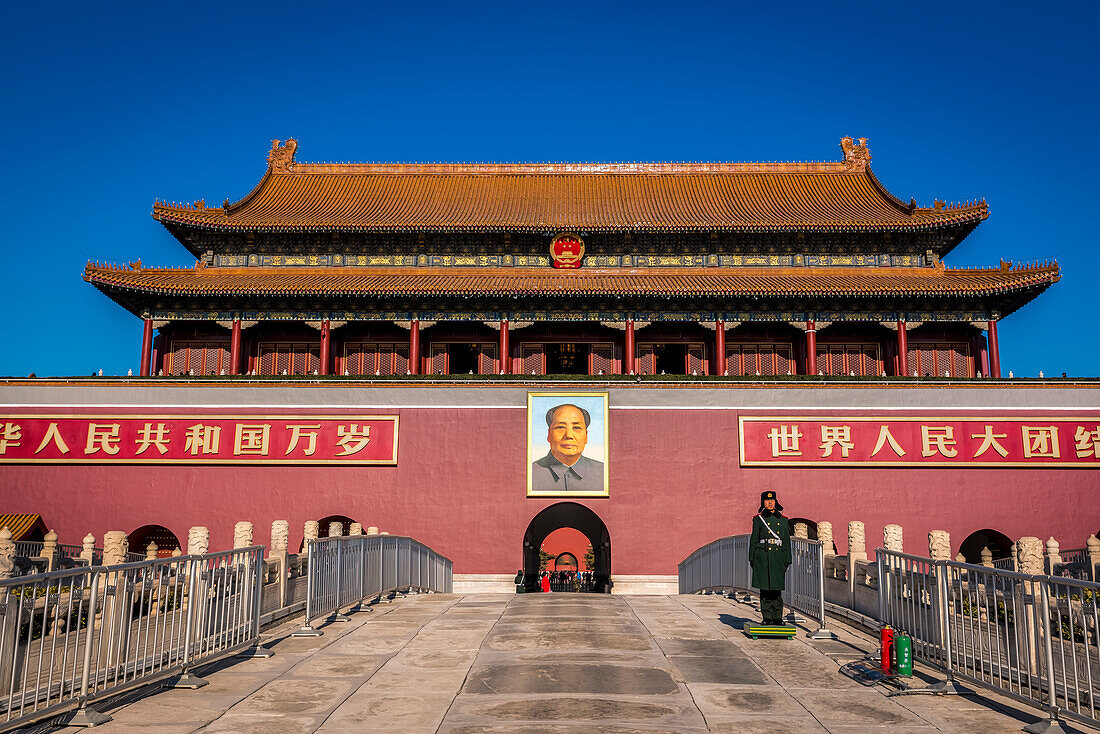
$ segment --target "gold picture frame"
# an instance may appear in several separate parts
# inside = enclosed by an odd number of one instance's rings
[[[609,497],[609,392],[529,392],[527,404],[527,471],[526,496],[534,498]],[[579,409],[580,415],[575,412],[557,416],[560,428],[555,433],[555,444],[551,445],[551,413],[566,406]],[[577,433],[582,417],[585,425],[583,443]],[[573,458],[573,463],[563,463],[562,459]]]

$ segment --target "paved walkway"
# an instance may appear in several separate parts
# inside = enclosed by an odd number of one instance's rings
[[[95,730],[107,734],[130,732],[171,734],[196,731],[250,733],[381,731],[469,733],[626,732],[766,732],[770,734],[827,732],[1019,732],[1022,726],[1039,718],[1035,711],[994,696],[942,697],[922,696],[886,697],[882,689],[865,687],[838,672],[839,665],[864,657],[872,641],[850,630],[841,629],[841,642],[751,640],[738,631],[743,620],[757,617],[752,608],[717,596],[632,597],[567,594],[535,594],[512,596],[415,595],[353,616],[352,622],[329,624],[322,638],[290,638],[295,624],[275,630],[268,645],[277,653],[273,658],[229,661],[200,673],[211,683],[203,689],[162,691],[110,710],[115,720]]]

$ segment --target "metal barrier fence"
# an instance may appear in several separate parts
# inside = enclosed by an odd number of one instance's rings
[[[751,589],[751,569],[749,561],[749,534],[743,534],[722,538],[700,547],[678,565],[679,594],[688,594],[710,589],[725,589],[747,591]],[[783,603],[812,617],[818,624],[818,629],[808,635],[814,639],[832,639],[836,637],[826,626],[824,591],[824,550],[822,542],[799,538],[791,538],[792,562],[786,573],[783,596]]]
[[[1097,575],[1097,566],[1092,563],[1092,557],[1087,548],[1079,548],[1059,551],[1062,563],[1053,569],[1047,569],[1051,575],[1069,576],[1078,580],[1093,581],[1100,581]],[[1049,564],[1049,559],[1046,559]]]
[[[954,689],[954,677],[983,685],[1049,711],[1049,720],[1025,729],[1034,733],[1054,727],[1060,714],[1094,725],[1100,725],[1100,584],[1061,577],[1034,575],[952,561],[939,561],[878,549],[880,621],[911,633],[915,657],[945,672],[948,680],[932,688],[944,692]]]
[[[206,684],[190,672],[192,666],[234,653],[271,655],[258,647],[263,547],[253,547],[225,552],[62,571],[0,581],[0,731],[8,731],[34,721],[65,714],[69,725],[95,725],[111,718],[94,710],[89,704],[126,689],[165,679],[174,687],[195,688]]]
[[[345,536],[308,540],[307,545],[307,593],[304,625],[295,636],[317,636],[323,633],[311,624],[317,618],[328,615],[328,621],[348,621],[340,610],[356,605],[358,611],[369,598],[403,590],[422,590],[449,594],[453,588],[453,566],[452,561],[410,537],[379,535],[375,536]]]

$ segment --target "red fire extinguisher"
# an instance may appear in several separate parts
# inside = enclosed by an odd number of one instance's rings
[[[893,667],[894,661],[894,644],[895,634],[893,629],[888,625],[884,625],[880,632],[880,654],[881,668],[883,672],[890,673]]]

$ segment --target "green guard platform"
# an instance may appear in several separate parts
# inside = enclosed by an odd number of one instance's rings
[[[792,625],[768,625],[746,622],[743,626],[744,633],[750,636],[754,639],[765,638],[777,638],[784,637],[788,639],[793,639],[797,633],[797,628]]]

